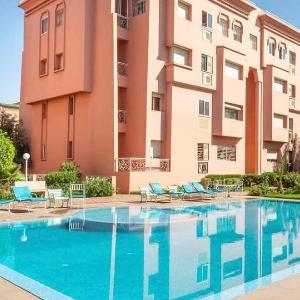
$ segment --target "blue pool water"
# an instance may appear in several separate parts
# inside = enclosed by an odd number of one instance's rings
[[[79,213],[69,218],[21,223],[4,224],[0,225],[0,276],[5,277],[47,299],[120,299],[128,300],[143,299],[203,299],[207,297],[214,299],[229,299],[237,295],[269,283],[295,271],[300,261],[300,204],[290,202],[256,201],[243,201],[218,205],[212,205],[171,209],[142,209],[137,207],[110,209],[94,209]],[[43,290],[49,288],[48,294]]]

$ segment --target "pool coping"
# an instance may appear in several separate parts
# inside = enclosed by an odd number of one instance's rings
[[[207,300],[230,300],[240,296],[244,296],[250,292],[256,291],[262,288],[270,286],[274,283],[283,280],[300,273],[300,264],[299,264],[257,279],[244,284],[239,285],[216,294],[210,295],[202,299]],[[70,300],[74,299],[60,292],[34,280],[5,266],[0,264],[0,277],[6,280],[13,285],[22,289],[30,295],[47,300],[57,299],[58,295],[63,300]],[[110,206],[90,207],[85,208],[85,210],[117,208],[138,207],[145,204],[150,204],[151,206],[141,206],[146,208],[174,208],[178,207],[183,208],[225,203],[227,202],[231,203],[239,201],[244,201],[267,200],[276,202],[281,201],[295,203],[300,203],[300,201],[296,199],[292,199],[260,197],[234,197],[218,199],[196,203],[194,201],[190,201],[194,203],[188,203],[189,199],[183,203],[178,203],[178,206],[174,206],[174,201],[172,206],[158,206],[154,204],[163,204],[161,203],[152,202],[136,204],[136,203],[129,205],[129,203],[123,203],[119,206],[114,203]],[[81,209],[78,209],[69,211],[65,214],[58,216],[51,215],[47,216],[45,215],[31,219],[17,220],[6,220],[0,221],[0,225],[6,225],[24,223],[42,222],[46,220],[63,219],[69,218],[83,210]]]
[[[67,296],[62,293],[28,277],[24,275],[9,268],[2,264],[0,264],[0,277],[10,282],[28,292],[34,296],[38,297],[45,300],[61,299],[62,300],[73,300],[73,298]]]

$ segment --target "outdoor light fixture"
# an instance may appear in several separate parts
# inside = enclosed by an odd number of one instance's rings
[[[28,179],[28,160],[30,159],[30,155],[29,153],[25,153],[23,154],[23,158],[25,161],[25,180],[27,183]]]

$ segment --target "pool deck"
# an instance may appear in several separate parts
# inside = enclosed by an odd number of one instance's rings
[[[233,194],[231,198],[215,199],[211,200],[191,199],[183,201],[179,200],[173,200],[172,203],[163,200],[155,202],[140,203],[140,195],[116,195],[112,197],[96,198],[88,199],[87,201],[86,208],[122,207],[131,206],[154,207],[171,207],[200,205],[204,205],[208,203],[219,203],[231,201],[234,201],[241,198],[252,199],[256,197],[249,197],[239,194]],[[290,277],[249,293],[235,299],[242,300],[279,300],[283,299],[288,300],[300,300],[300,274]],[[30,206],[30,211],[28,212],[25,206],[17,204],[10,214],[3,206],[0,210],[0,222],[7,222],[31,220],[66,216],[71,215],[79,209],[61,208],[56,208],[46,209],[39,207],[35,204],[34,206]],[[12,300],[17,299],[28,300],[40,299],[0,277],[0,300]]]

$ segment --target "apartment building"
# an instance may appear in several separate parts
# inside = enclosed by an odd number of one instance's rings
[[[19,102],[14,103],[10,104],[6,103],[0,103],[0,114],[3,113],[4,113],[8,114],[12,116],[17,120],[19,120]]]
[[[102,1],[80,0],[24,0],[19,4],[25,14],[25,28],[21,97],[21,116],[30,137],[33,173],[45,173],[57,169],[62,161],[71,160],[77,162],[84,174],[116,177],[117,187],[120,192],[127,192],[151,181],[159,181],[163,184],[173,184],[198,179],[208,174],[218,174],[257,173],[274,170],[284,154],[289,158],[289,169],[295,168],[298,160],[296,137],[300,130],[300,101],[297,93],[300,81],[300,70],[297,58],[300,54],[300,31],[246,0],[110,0]]]

